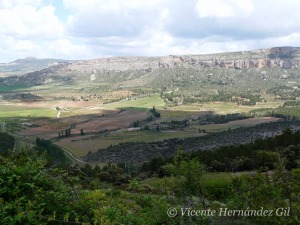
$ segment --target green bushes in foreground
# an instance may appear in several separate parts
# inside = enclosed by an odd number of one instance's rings
[[[256,173],[237,175],[230,177],[225,174],[211,173],[205,172],[203,164],[197,159],[190,159],[181,154],[177,155],[174,161],[164,166],[171,176],[167,178],[151,178],[153,182],[148,182],[148,179],[142,180],[138,177],[125,182],[120,186],[105,186],[106,182],[102,181],[103,177],[98,178],[98,187],[93,186],[94,180],[101,173],[101,169],[94,170],[87,166],[82,168],[72,164],[65,170],[59,169],[42,155],[30,155],[24,152],[17,154],[10,153],[0,157],[0,218],[1,224],[94,224],[145,224],[149,225],[170,224],[206,224],[250,224],[263,225],[267,224],[286,225],[299,224],[300,202],[300,168],[289,171],[284,169],[284,164],[276,164],[273,172],[263,173]],[[263,216],[245,215],[262,209],[274,212],[271,216]],[[192,216],[195,209],[204,212],[215,210],[215,215],[204,215]],[[233,216],[227,213],[238,209]],[[159,191],[155,187],[159,182],[161,186]],[[83,171],[93,171],[88,175]],[[107,171],[110,175],[109,167]]]

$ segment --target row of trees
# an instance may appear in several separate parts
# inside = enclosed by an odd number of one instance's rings
[[[71,136],[71,128],[69,128],[64,131],[60,131],[58,134],[58,138],[69,137]],[[80,135],[83,136],[85,134],[83,129],[80,130]]]
[[[254,105],[258,102],[262,102],[261,95],[257,94],[247,93],[242,94],[234,93],[228,93],[222,90],[217,92],[219,93],[218,94],[210,95],[211,96],[203,95],[198,95],[192,96],[194,97],[188,96],[183,98],[183,104],[197,103],[214,102],[212,101],[225,102],[237,102],[238,104],[245,105]],[[168,100],[172,100],[173,102],[173,98],[168,97]]]
[[[231,121],[238,120],[240,120],[248,118],[248,117],[242,114],[238,113],[233,113],[235,114],[218,115],[220,114],[210,114],[204,117],[197,118],[200,124],[213,123],[219,124],[222,123],[227,123]]]

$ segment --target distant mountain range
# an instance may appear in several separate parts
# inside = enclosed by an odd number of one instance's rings
[[[65,60],[57,59],[39,59],[32,57],[28,57],[23,59],[19,59],[9,63],[0,63],[0,77],[5,77],[17,75],[23,75],[27,73],[32,72],[56,65],[61,62],[65,62]]]
[[[78,61],[69,61],[50,59],[44,59],[40,60],[33,58],[29,58],[18,60],[8,64],[0,64],[0,70],[6,71],[6,78],[0,78],[0,85],[4,86],[23,84],[30,86],[49,84],[59,85],[72,84],[110,84],[110,89],[122,88],[143,87],[160,88],[164,86],[169,87],[194,90],[202,86],[229,88],[237,87],[242,88],[261,88],[266,85],[272,86],[296,80],[300,78],[300,47],[275,47],[275,48],[246,51],[224,53],[201,55],[192,55],[152,57],[117,57]],[[8,76],[10,70],[18,75]],[[21,75],[19,75],[30,70],[31,72]]]

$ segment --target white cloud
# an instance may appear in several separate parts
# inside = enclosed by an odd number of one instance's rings
[[[108,0],[89,0],[85,1],[71,0],[63,0],[65,6],[74,11],[81,12],[87,12],[95,10],[99,10],[100,12],[104,11],[109,12],[116,11],[120,12],[122,10],[142,9],[146,9],[155,8],[159,5],[163,4],[163,3],[169,1],[167,0],[150,0],[152,1],[146,0]]]
[[[194,54],[252,49],[286,45],[298,46],[300,42],[300,16],[299,12],[300,0],[190,0],[186,1],[176,0],[63,0],[64,10],[54,7],[63,7],[54,0],[0,0],[0,62],[9,61],[17,58],[29,56],[59,58],[66,58],[79,59],[103,56],[126,55],[158,55],[181,54]],[[60,16],[64,12],[68,12],[68,15]]]
[[[117,36],[132,37],[140,35],[146,29],[156,24],[156,20],[160,17],[162,13],[166,11],[167,4],[171,0],[142,0],[138,1],[134,0],[109,0],[111,1],[102,0],[78,1],[74,0],[64,0],[64,4],[73,12],[73,16],[68,20],[68,29],[70,33],[76,36],[87,37],[98,37]]]
[[[208,0],[198,0],[196,4],[195,10],[200,18],[210,17],[213,18],[213,17],[220,18],[232,17],[238,15],[248,15],[252,12],[254,11],[254,6],[252,0]]]
[[[22,6],[18,6],[11,8],[6,8],[0,9],[0,32],[3,34],[26,39],[26,38],[33,39],[49,39],[58,37],[63,35],[64,31],[63,25],[54,14],[55,7],[51,6],[44,6],[40,8],[36,8],[30,5],[24,5]]]
[[[39,49],[38,45],[36,45],[33,41],[27,40],[19,40],[15,38],[1,35],[0,37],[2,41],[1,43],[2,47],[2,49],[6,49],[11,51],[13,52],[15,51],[20,52],[25,51],[23,52],[31,51],[35,51]]]
[[[92,56],[96,57],[97,56],[92,50],[92,49],[87,46],[84,45],[74,44],[70,41],[67,39],[61,39],[59,40],[55,40],[54,42],[50,42],[48,46],[48,50],[51,54],[52,55],[56,55],[63,58],[70,59],[82,59],[91,58]]]
[[[37,7],[41,5],[42,1],[43,0],[1,0],[0,3],[0,8],[12,8],[18,6],[30,5],[34,7]]]
[[[0,3],[0,55],[0,62],[11,61],[17,58],[32,56],[44,58],[44,57],[59,58],[76,58],[80,59],[95,55],[90,49],[89,47],[81,44],[75,44],[71,42],[71,38],[67,40],[68,36],[65,30],[65,24],[61,21],[59,19],[55,13],[55,6],[47,4],[41,0],[1,0]]]

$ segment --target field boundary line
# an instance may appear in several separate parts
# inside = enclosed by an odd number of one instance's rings
[[[60,148],[67,153],[75,160],[81,163],[86,163],[84,164],[88,163],[79,159],[72,153],[68,150],[55,143],[54,144],[54,145]]]

